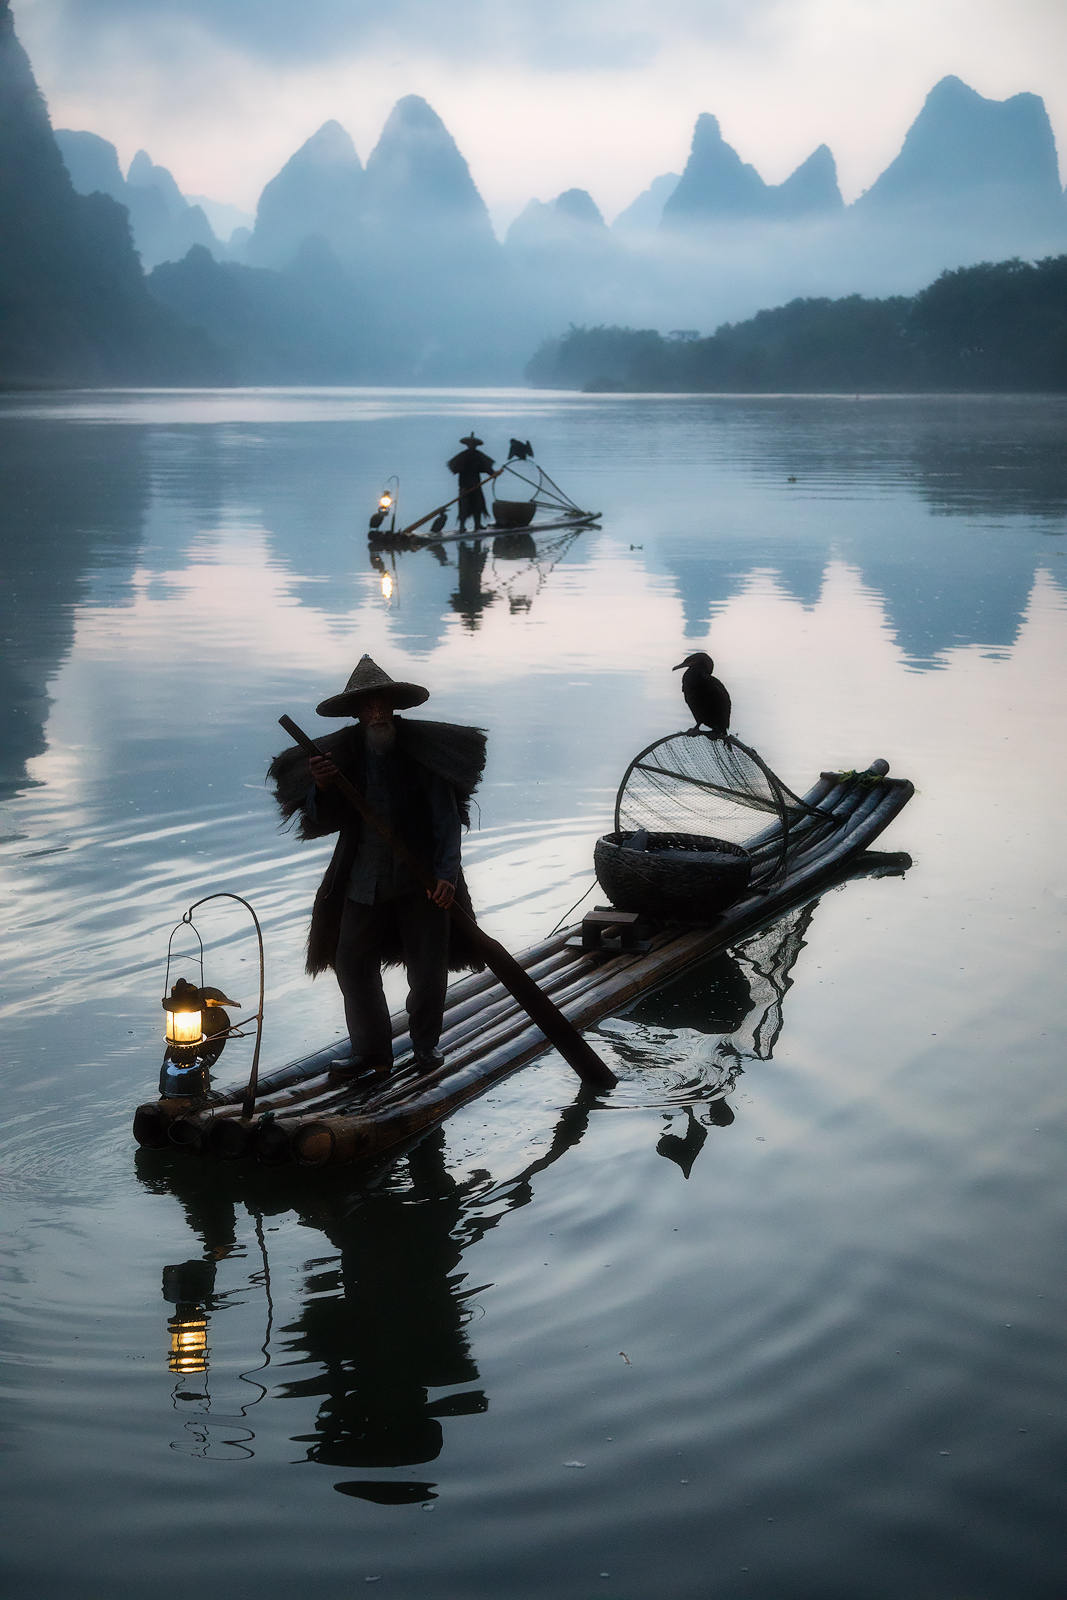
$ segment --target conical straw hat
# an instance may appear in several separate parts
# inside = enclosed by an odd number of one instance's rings
[[[364,655],[352,673],[343,692],[327,698],[316,707],[317,714],[327,717],[357,716],[365,698],[371,695],[388,696],[395,709],[407,709],[424,703],[430,696],[426,688],[410,683],[395,681],[368,656]]]

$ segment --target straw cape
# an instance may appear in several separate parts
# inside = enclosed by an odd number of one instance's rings
[[[422,686],[394,680],[365,653],[358,663],[342,692],[326,699],[316,707],[317,715],[329,717],[357,716],[365,699],[371,695],[390,698],[394,710],[408,709],[423,704],[429,697],[429,691]]]
[[[396,717],[395,787],[392,825],[432,874],[432,834],[429,821],[428,785],[431,773],[441,777],[453,788],[462,825],[470,827],[470,800],[482,776],[486,755],[486,733],[479,728]],[[299,746],[291,746],[274,758],[267,772],[285,823],[299,815],[298,836],[308,840],[340,833],[333,857],[316,894],[308,938],[306,967],[311,976],[333,967],[349,877],[362,838],[363,818],[333,789],[316,793],[314,821],[306,809],[314,788],[307,758]],[[365,791],[366,770],[364,728],[350,725],[313,742],[361,792]],[[483,971],[484,961],[467,942],[459,925],[452,923],[448,968],[453,971]],[[344,715],[344,710],[326,710],[353,695],[381,691],[378,684],[351,689],[358,667],[344,693],[322,703],[318,709],[321,715]],[[399,928],[392,927],[383,942],[383,963],[390,966],[403,964]],[[456,901],[472,918],[474,913],[462,870],[456,886]],[[416,691],[424,700],[428,692],[413,685],[395,684],[398,691]]]

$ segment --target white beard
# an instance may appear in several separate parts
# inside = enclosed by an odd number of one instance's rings
[[[394,749],[396,741],[396,727],[392,720],[372,723],[366,727],[366,744],[368,749],[378,754],[389,752]]]

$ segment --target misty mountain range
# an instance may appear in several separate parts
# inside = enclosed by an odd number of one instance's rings
[[[132,355],[117,332],[113,351],[99,344],[102,313],[77,286],[74,262],[95,250],[93,271],[121,281],[144,313],[140,293],[160,312],[143,381],[158,381],[167,341],[178,342],[174,382],[199,369],[207,382],[514,382],[534,347],[572,322],[705,329],[797,295],[912,293],[941,270],[988,258],[1049,256],[1067,248],[1067,214],[1051,127],[1041,98],[1026,94],[991,102],[951,76],[934,87],[894,162],[851,207],[843,204],[831,151],[823,144],[783,183],[771,186],[724,141],[714,116],[699,117],[684,171],[659,177],[608,226],[589,193],[576,187],[545,203],[533,199],[499,242],[461,151],[434,110],[417,95],[398,101],[364,166],[341,124],[326,122],[263,189],[252,231],[239,227],[220,241],[201,205],[182,195],[171,174],[140,150],[123,177],[114,146],[88,131],[62,130],[53,137],[28,61],[14,34],[7,0],[0,0],[0,197],[7,233],[26,234],[0,268],[4,381],[108,381],[98,374],[128,375]],[[49,323],[46,287],[30,267],[35,251],[55,277],[67,326],[78,303],[81,332],[65,341]],[[225,206],[211,201],[221,228],[228,220]]]

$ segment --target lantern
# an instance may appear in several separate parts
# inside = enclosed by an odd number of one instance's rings
[[[161,1001],[165,1016],[166,1048],[160,1075],[160,1095],[164,1098],[201,1098],[208,1092],[208,1070],[217,1061],[229,1037],[244,1037],[243,1028],[254,1021],[256,1042],[246,1099],[249,1115],[255,1099],[262,1034],[264,996],[264,963],[262,933],[256,912],[247,901],[227,890],[204,897],[192,905],[172,932],[168,942],[166,987],[169,983],[175,935],[187,927],[197,940],[197,952],[190,958],[199,965],[199,986],[180,977]],[[204,984],[202,939],[191,918],[200,905],[220,899],[232,899],[247,909],[254,923],[259,951],[259,1005],[255,1014],[233,1024],[224,1007],[240,1008],[240,1003],[229,998],[222,989]]]

